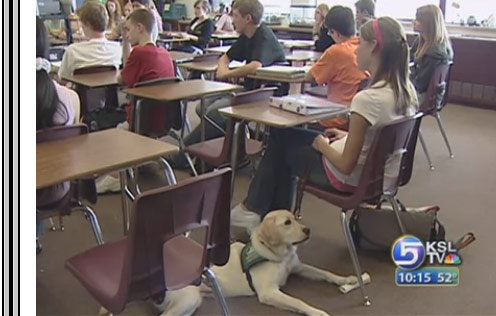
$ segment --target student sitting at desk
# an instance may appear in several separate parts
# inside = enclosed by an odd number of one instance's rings
[[[151,34],[155,21],[152,13],[146,9],[135,9],[126,19],[123,30],[123,59],[125,65],[118,77],[119,84],[123,84],[129,87],[134,87],[136,83],[161,78],[166,78],[175,77],[175,70],[172,59],[168,51],[164,48],[160,46],[156,46],[152,39]],[[148,120],[145,125],[146,130],[152,132],[160,132],[166,129],[168,124],[168,117],[171,107],[160,105],[149,105],[146,110]],[[120,191],[120,183],[119,179],[111,176],[108,176],[97,182],[97,193],[114,192]],[[119,125],[118,128],[129,129],[129,124],[131,124],[134,105],[130,104],[126,106],[127,118],[126,122]],[[131,52],[131,45],[133,48]]]
[[[234,28],[232,20],[232,9],[234,2],[235,1],[233,1],[230,8],[223,7],[223,11],[226,11],[216,18],[215,24],[216,28],[215,33],[220,33],[218,34],[226,33],[230,33],[234,32]]]
[[[71,76],[76,69],[84,68],[94,66],[114,66],[117,70],[121,63],[122,50],[120,44],[112,41],[108,41],[105,37],[105,31],[107,27],[108,19],[108,14],[105,7],[98,2],[92,1],[87,1],[78,11],[84,34],[90,40],[72,44],[66,48],[58,73],[58,77],[62,81],[64,76]],[[103,100],[104,91],[102,90],[91,95],[92,101],[87,103],[94,105],[89,110],[95,109],[93,107],[104,106],[99,101]]]
[[[315,44],[315,51],[320,52],[324,52],[328,48],[335,43],[332,37],[328,33],[328,31],[324,24],[325,18],[329,11],[329,6],[324,3],[320,3],[315,10],[314,18],[315,16],[315,22],[312,33]]]
[[[375,13],[375,0],[359,0],[355,3],[356,13],[356,20],[357,30],[359,30],[361,26],[362,25],[369,20],[374,19]]]
[[[106,35],[107,33],[107,39],[112,40],[116,40],[121,37],[122,31],[123,17],[121,7],[119,1],[115,0],[108,0],[106,6],[109,17],[109,22],[107,26]]]
[[[404,30],[398,21],[389,17],[382,17],[362,25],[360,32],[361,36],[357,54],[359,68],[372,74],[370,87],[356,94],[351,105],[350,128],[348,133],[335,129],[329,129],[323,134],[314,130],[297,128],[287,129],[272,129],[267,148],[249,188],[246,199],[231,210],[231,225],[253,229],[268,212],[278,209],[291,209],[296,188],[296,176],[331,192],[353,192],[358,184],[364,164],[378,126],[400,118],[412,116],[416,113],[417,101],[414,88],[408,78],[408,47]],[[385,172],[391,175],[398,174],[400,159],[390,159],[385,167]],[[391,183],[385,181],[386,187]]]
[[[215,23],[208,17],[211,10],[211,7],[208,1],[204,0],[197,0],[194,4],[195,17],[190,24],[187,33],[179,33],[181,37],[189,41],[173,50],[199,54],[203,54],[203,53],[211,39],[211,37],[215,30]]]
[[[358,68],[357,61],[356,50],[359,44],[359,38],[355,37],[355,23],[351,9],[343,6],[333,6],[326,16],[325,25],[329,33],[336,43],[326,50],[319,60],[315,63],[307,75],[308,81],[315,80],[319,85],[327,84],[328,90],[328,99],[334,102],[349,105],[352,99],[357,92],[361,82],[369,76],[366,72]],[[334,127],[346,129],[348,122],[347,118],[337,118],[321,122],[321,125],[325,127]]]
[[[413,44],[410,53],[410,58],[414,63],[411,72],[411,78],[415,86],[418,96],[420,104],[423,102],[432,76],[437,66],[448,63],[453,57],[453,52],[448,35],[441,10],[435,5],[426,5],[417,9],[416,17],[414,21],[414,30],[420,34]]]
[[[36,21],[36,130],[44,129],[56,126],[76,124],[79,119],[80,108],[79,97],[74,91],[60,85],[49,77],[51,65],[48,59],[49,44],[47,28],[37,16]],[[63,198],[69,192],[70,182],[65,182],[42,189],[36,191],[36,206],[45,206],[56,202]],[[37,222],[37,253],[41,252],[41,245],[38,241],[38,237],[43,233],[43,221]]]
[[[138,9],[147,9],[153,14],[155,23],[154,24],[152,32],[152,38],[153,42],[156,42],[160,33],[163,31],[162,23],[162,19],[160,15],[157,11],[153,3],[153,0],[131,0],[132,4],[133,10]]]
[[[245,77],[250,74],[254,74],[258,68],[271,65],[277,62],[281,62],[285,61],[285,55],[282,47],[272,31],[265,25],[261,23],[263,12],[263,5],[257,0],[236,0],[233,7],[233,21],[240,36],[227,52],[219,60],[216,74],[216,78],[220,80],[225,80],[229,78],[240,78]],[[231,101],[231,97],[224,97],[207,106],[207,116],[215,122],[218,126],[225,128],[228,120],[218,112],[219,108],[229,106]],[[198,125],[184,140],[185,145],[190,145],[201,141],[201,131]],[[172,163],[176,168],[187,167],[186,159],[183,154],[178,154],[172,157]],[[222,136],[222,133],[215,128],[210,124],[206,124],[206,140]],[[254,79],[245,78],[244,83],[244,89],[249,90],[258,88]],[[234,69],[229,69],[229,64],[232,60],[241,61],[247,61],[244,66]],[[197,112],[200,116],[200,111],[198,107]]]

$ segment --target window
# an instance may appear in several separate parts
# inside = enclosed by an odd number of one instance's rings
[[[394,17],[398,19],[406,19],[413,20],[415,17],[417,8],[428,4],[432,4],[439,5],[439,0],[410,0],[406,1],[390,0],[376,0],[376,8],[375,13],[377,17],[384,16],[390,16]],[[473,1],[469,0],[467,1]]]
[[[447,23],[466,24],[469,17],[473,16],[478,25],[482,25],[490,27],[496,27],[496,1],[492,0],[446,0],[446,13],[445,17]]]

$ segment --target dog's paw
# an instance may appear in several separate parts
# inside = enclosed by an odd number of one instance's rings
[[[357,276],[351,275],[350,276],[344,277],[339,278],[336,283],[336,284],[340,286],[346,284],[354,284],[358,282]]]
[[[322,310],[317,309],[313,309],[306,315],[311,316],[328,316],[330,315],[326,312]]]

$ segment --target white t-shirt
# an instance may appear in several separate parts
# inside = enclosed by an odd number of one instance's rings
[[[72,75],[74,70],[92,66],[96,66],[113,65],[118,69],[121,63],[122,55],[122,49],[119,42],[109,41],[104,38],[100,39],[91,39],[87,41],[72,44],[68,46],[65,52],[58,72],[59,78]]]
[[[356,94],[352,101],[350,110],[364,117],[371,125],[367,130],[364,142],[357,164],[350,175],[343,174],[337,168],[333,166],[331,162],[324,158],[324,168],[330,180],[332,175],[330,177],[329,172],[333,174],[338,181],[346,185],[354,187],[358,185],[364,164],[376,133],[377,126],[388,123],[397,119],[403,118],[405,116],[396,113],[396,102],[394,97],[394,93],[390,85],[379,87],[385,82],[381,81],[368,88]],[[386,162],[385,171],[384,190],[387,191],[394,182],[398,174],[401,155],[393,156]],[[412,84],[410,83],[411,94],[413,98],[406,112],[406,116],[412,116],[416,113],[418,106],[415,90]],[[332,143],[331,146],[342,153],[346,141],[346,137]]]

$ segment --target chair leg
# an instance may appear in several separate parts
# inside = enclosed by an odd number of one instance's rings
[[[194,175],[194,176],[198,176],[198,173],[195,167],[190,155],[189,154],[189,153],[184,152],[184,154],[187,160],[188,164],[190,167]]]
[[[95,213],[89,206],[82,204],[80,204],[80,205],[74,208],[74,210],[79,210],[83,212],[89,221],[96,239],[98,245],[103,245],[104,241],[100,226],[98,220],[98,219]]]
[[[418,133],[419,139],[421,144],[427,160],[431,171],[434,170],[434,165],[433,165],[429,154],[427,148],[421,131],[419,129],[419,135]]]
[[[398,225],[403,236],[404,235],[406,234],[406,230],[401,220],[400,215],[400,208],[397,201],[395,197],[391,195],[386,195],[386,199],[388,200],[392,207],[396,217]]]
[[[349,221],[346,215],[346,210],[341,210],[341,221],[345,236],[345,237],[352,261],[355,271],[360,286],[361,294],[362,292],[363,302],[364,306],[371,306],[371,302],[367,296],[366,292],[362,278],[362,270],[359,263],[358,257],[349,226]]]
[[[163,165],[164,165],[164,170],[165,176],[167,180],[169,185],[173,185],[177,184],[177,181],[174,173],[170,165],[166,159],[162,157],[160,157],[160,160]]]
[[[210,269],[206,268],[203,274],[206,278],[208,283],[208,286],[212,288],[216,301],[218,305],[222,312],[222,316],[230,316],[230,313],[226,302],[221,289],[214,274]]]
[[[447,135],[442,124],[441,118],[439,112],[436,112],[436,119],[438,123],[439,127],[445,142],[449,152],[450,158],[453,159],[454,157],[454,153],[453,155],[452,150],[448,140]]]
[[[301,180],[298,180],[297,185],[297,190],[295,199],[294,208],[293,214],[294,214],[296,219],[299,220],[303,219],[302,218],[301,213],[301,208],[304,191],[304,185]]]
[[[49,219],[48,217],[48,219],[50,225],[50,229],[48,230],[52,231],[56,231],[57,230],[53,220],[54,219],[50,217]]]

